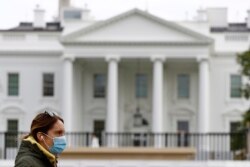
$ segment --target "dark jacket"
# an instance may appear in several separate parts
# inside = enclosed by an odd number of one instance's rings
[[[32,144],[31,142],[27,141],[22,141],[17,155],[15,161],[15,167],[55,167],[56,165],[56,163],[54,164],[50,161],[46,155],[40,150],[36,144]]]

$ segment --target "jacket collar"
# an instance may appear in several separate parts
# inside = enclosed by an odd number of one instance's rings
[[[37,145],[37,146],[49,160],[52,164],[56,164],[56,160],[57,162],[56,157],[56,156],[48,151],[41,145],[31,136],[29,136],[25,139],[24,140],[24,141],[28,141],[33,144]]]

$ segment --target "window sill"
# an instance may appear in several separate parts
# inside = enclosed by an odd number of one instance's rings
[[[51,102],[56,103],[58,103],[58,98],[57,98],[54,96],[43,96],[42,98],[41,96],[40,102],[45,103]]]
[[[234,103],[243,104],[244,102],[244,98],[227,98],[226,101],[227,104],[233,103],[236,104]]]
[[[23,99],[19,96],[5,96],[4,98],[4,102],[17,102],[21,103]]]
[[[174,98],[173,101],[175,104],[178,103],[192,104],[191,98]]]
[[[94,100],[102,99],[106,99],[106,97],[93,97]]]

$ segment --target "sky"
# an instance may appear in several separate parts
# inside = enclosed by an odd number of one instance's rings
[[[250,9],[250,0],[71,0],[71,5],[77,7],[83,8],[86,3],[91,12],[95,19],[100,20],[106,19],[116,15],[134,8],[138,8],[142,10],[146,10],[150,13],[164,19],[173,21],[174,20],[180,21],[183,20],[192,20],[195,15],[197,9],[211,7],[226,7],[228,10],[228,18],[229,22],[244,22],[247,15],[247,10]],[[46,21],[50,21],[57,16],[58,10],[58,0],[0,0],[0,29],[5,29],[13,27],[17,25],[22,21],[33,21],[33,11],[37,5],[46,11],[45,18],[46,16]]]

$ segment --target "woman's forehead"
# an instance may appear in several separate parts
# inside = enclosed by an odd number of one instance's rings
[[[58,120],[53,126],[53,128],[52,126],[53,131],[64,131],[64,125],[62,121]]]

